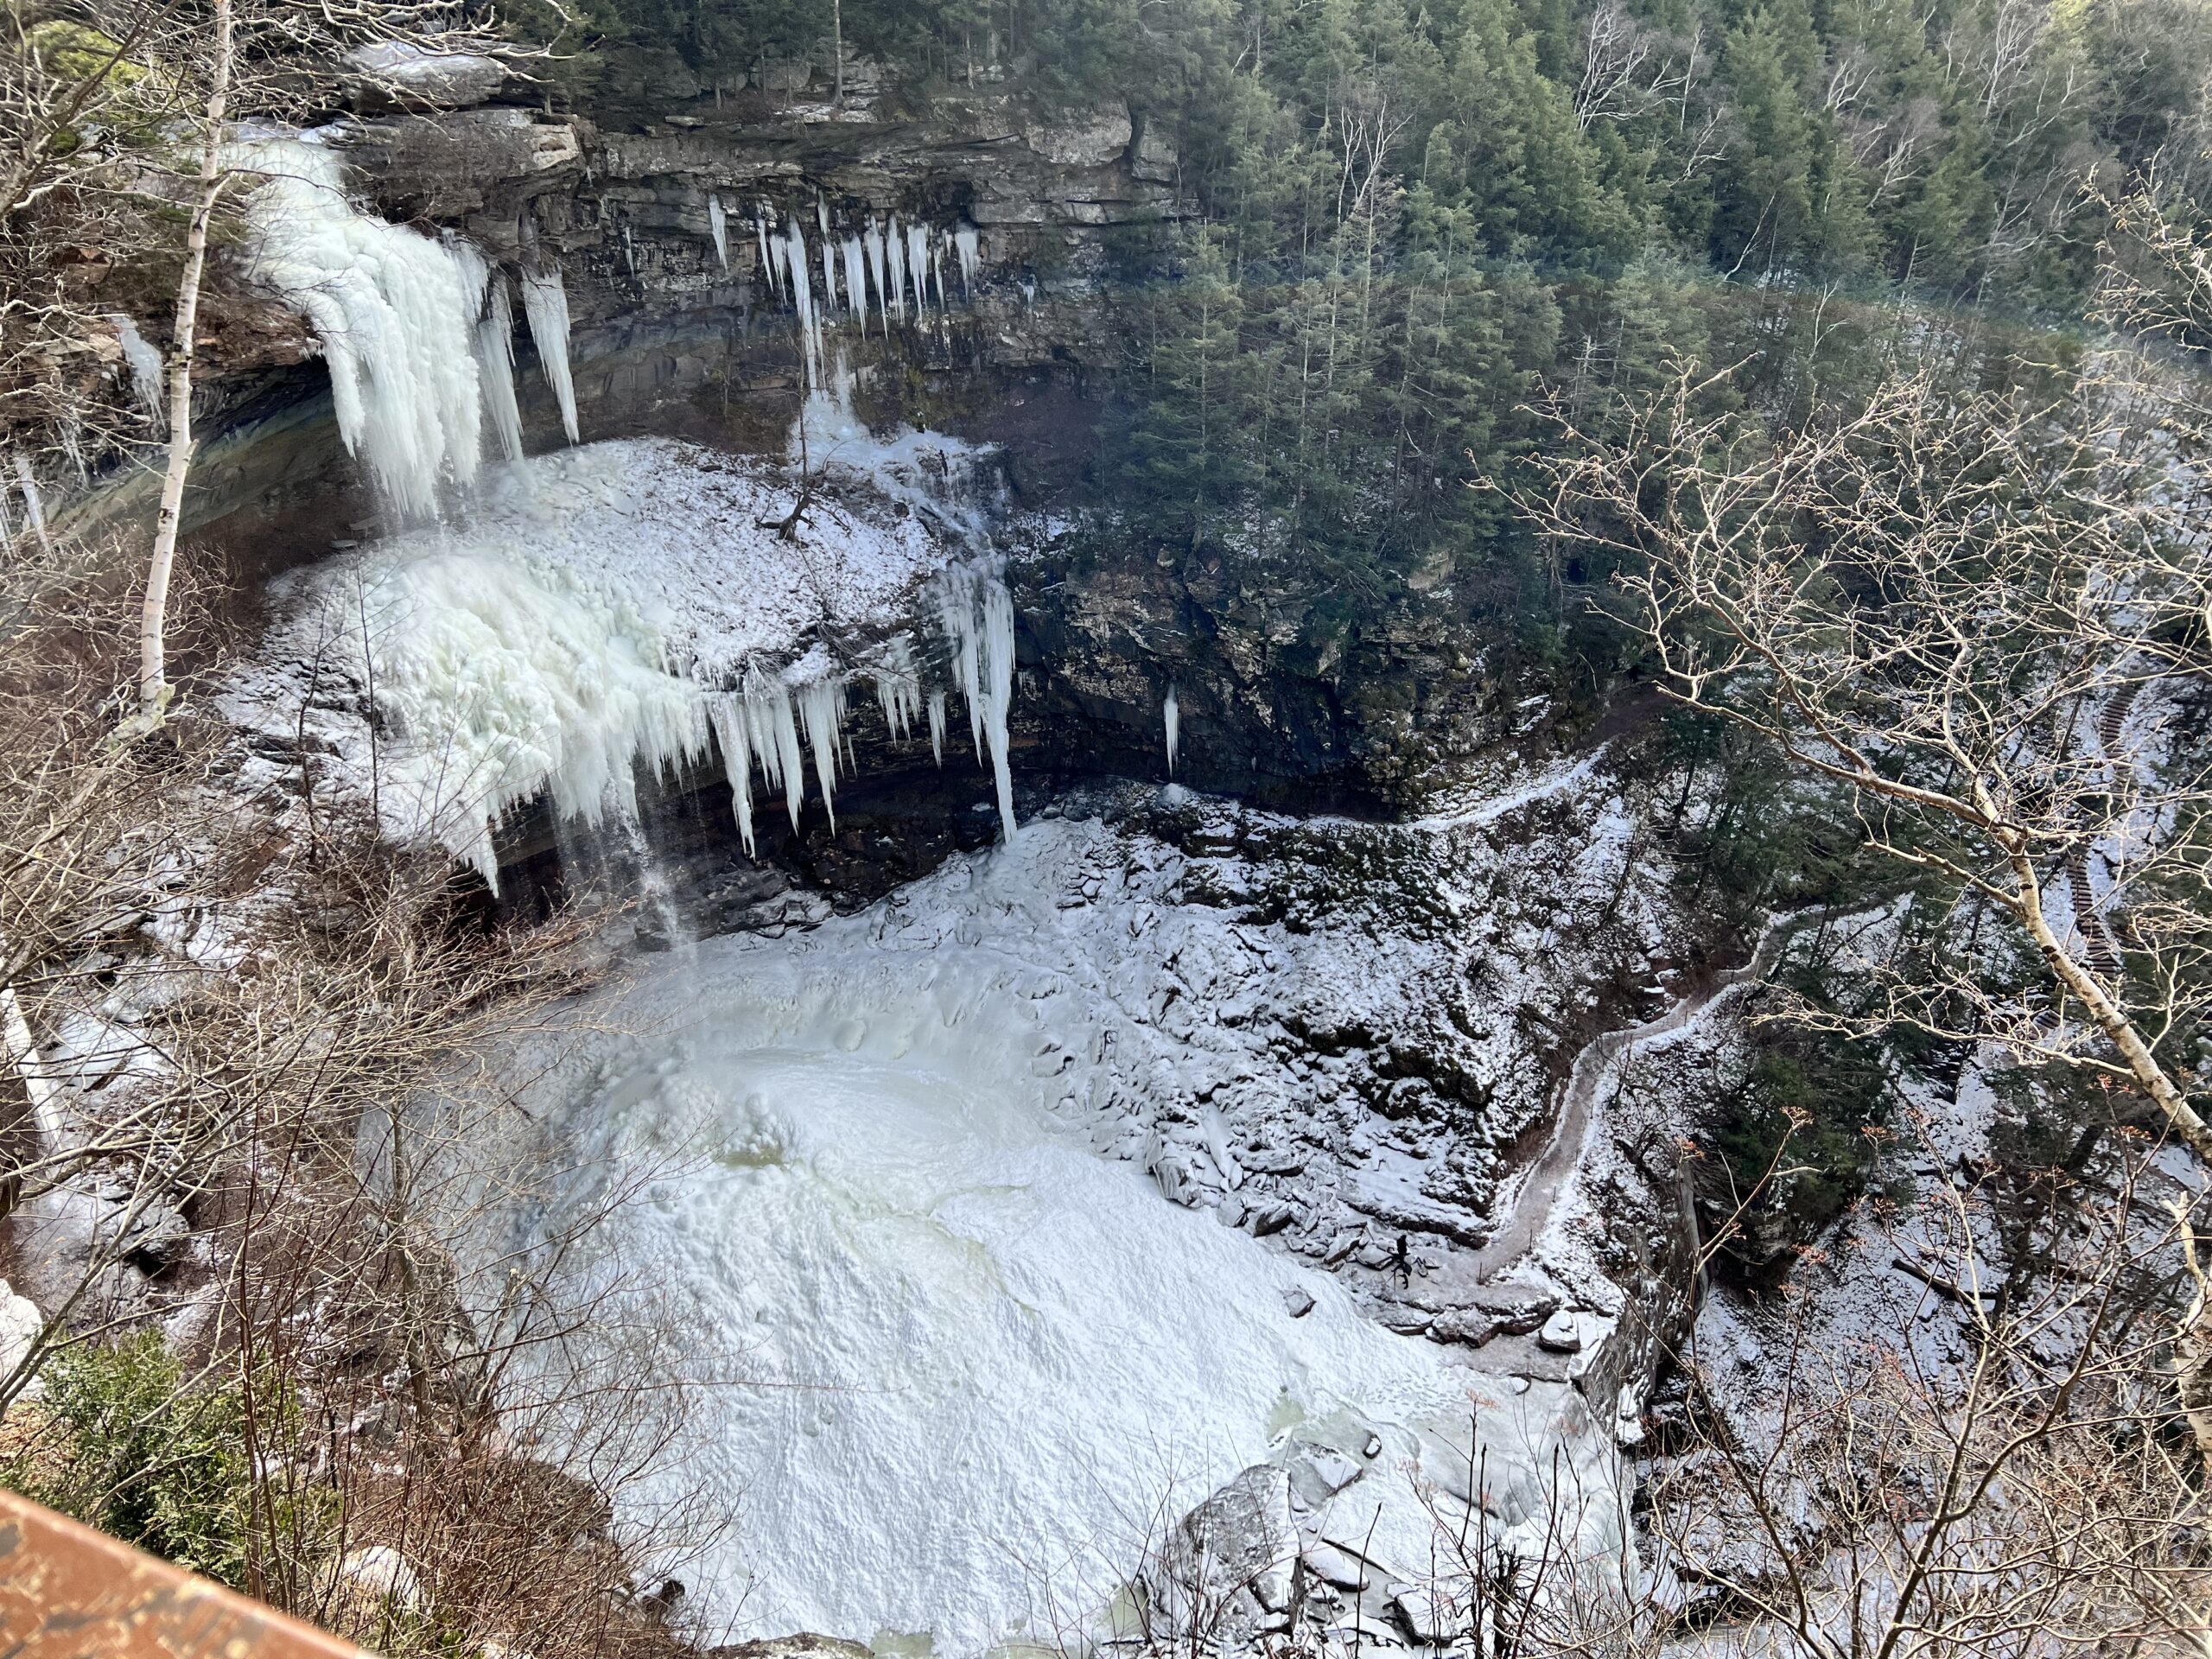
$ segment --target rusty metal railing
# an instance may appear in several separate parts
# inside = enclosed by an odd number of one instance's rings
[[[11,1493],[0,1489],[0,1659],[365,1659],[359,1649]]]

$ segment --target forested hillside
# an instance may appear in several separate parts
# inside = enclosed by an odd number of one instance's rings
[[[1512,531],[1497,497],[1463,486],[1497,474],[1554,430],[1527,411],[1541,397],[1580,424],[1664,374],[1672,353],[1738,368],[1730,392],[1783,418],[1872,378],[1899,351],[1958,353],[1961,372],[2061,360],[2093,296],[2102,194],[2153,168],[2194,161],[2207,22],[2191,6],[1970,0],[1917,9],[1894,0],[1700,3],[1700,0],[1266,0],[1087,3],[707,5],[690,0],[594,0],[557,38],[572,54],[558,70],[588,100],[677,57],[704,85],[765,57],[820,51],[833,34],[906,70],[912,100],[1009,79],[1043,101],[1127,98],[1135,120],[1171,137],[1201,219],[1128,250],[1128,416],[1101,467],[1122,524],[1186,547],[1213,540],[1252,557],[1294,550],[1342,579],[1348,605],[1404,580],[1426,589]]]

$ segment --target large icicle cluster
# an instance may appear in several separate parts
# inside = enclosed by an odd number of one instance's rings
[[[751,670],[740,688],[707,694],[707,707],[731,789],[734,815],[748,855],[755,851],[753,773],[766,790],[782,791],[792,828],[797,830],[806,789],[800,739],[812,757],[816,786],[834,828],[836,784],[853,769],[844,732],[849,687],[857,678],[871,679],[887,728],[893,741],[907,741],[926,710],[933,756],[942,766],[947,702],[945,688],[925,690],[912,636],[902,632],[880,647],[868,667],[849,675],[832,666],[817,649],[778,675]],[[1001,825],[1008,840],[1014,835],[1007,721],[1014,674],[1014,615],[1011,598],[998,565],[989,561],[950,565],[936,581],[936,620],[943,629],[950,677],[968,705],[976,758],[992,771]]]
[[[469,486],[480,474],[486,420],[509,460],[521,454],[521,428],[512,366],[512,305],[505,283],[472,245],[456,237],[429,238],[356,209],[346,194],[341,157],[310,137],[258,137],[236,145],[236,165],[264,179],[246,199],[245,245],[248,275],[302,311],[318,338],[328,366],[337,423],[348,451],[360,457],[378,494],[403,520],[434,517],[442,486]],[[557,266],[542,265],[524,272],[524,307],[572,442],[576,430],[567,359],[568,318]]]
[[[924,321],[933,308],[941,315],[949,309],[944,269],[949,256],[958,270],[963,297],[972,298],[981,277],[980,235],[975,226],[962,221],[947,229],[880,215],[847,230],[834,229],[827,204],[817,201],[814,248],[796,214],[781,215],[766,201],[755,205],[754,221],[760,269],[775,299],[789,302],[796,314],[808,387],[821,389],[826,365],[824,335],[830,319],[842,312],[866,332],[872,307],[880,333],[887,334],[893,323]],[[709,198],[710,232],[727,270],[725,208],[717,195]]]

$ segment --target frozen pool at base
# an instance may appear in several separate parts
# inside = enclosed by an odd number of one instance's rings
[[[637,1034],[597,1038],[550,1072],[538,1091],[567,1141],[552,1203],[533,1223],[555,1231],[639,1169],[669,1168],[591,1237],[584,1279],[650,1285],[688,1373],[707,1379],[679,1448],[631,1502],[702,1491],[733,1526],[685,1575],[711,1616],[754,1635],[811,1630],[887,1644],[925,1635],[937,1656],[969,1656],[1022,1638],[1074,1645],[1174,1521],[1239,1471],[1324,1421],[1382,1442],[1332,1532],[1371,1537],[1374,1555],[1411,1578],[1433,1556],[1433,1522],[1417,1492],[1425,1423],[1465,1423],[1478,1401],[1490,1422],[1541,1440],[1566,1402],[1542,1394],[1498,1402],[1499,1380],[1468,1370],[1443,1349],[1369,1323],[1332,1280],[1167,1198],[1135,1166],[1103,1157],[1052,1112],[1032,1064],[1042,1047],[1035,963],[951,939],[928,954],[872,947],[868,916],[836,919],[802,939],[723,938],[659,962],[591,1020]],[[1491,1485],[1547,1461],[1549,1444],[1489,1451]],[[1087,1033],[1055,1029],[1063,1052],[1096,1053]]]

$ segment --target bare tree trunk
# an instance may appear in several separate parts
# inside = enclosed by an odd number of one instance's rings
[[[836,60],[834,75],[835,103],[842,108],[845,92],[845,79],[842,29],[842,0],[832,0],[833,24],[833,48]]]
[[[195,446],[191,426],[191,401],[197,315],[211,219],[226,176],[222,154],[232,66],[232,0],[214,0],[215,33],[211,83],[205,114],[199,193],[188,229],[184,266],[180,278],[168,374],[168,437],[166,464],[140,628],[139,721],[147,728],[160,724],[172,691],[165,673],[164,639],[168,597],[180,524],[182,497]]]
[[[2012,864],[2024,900],[2018,906],[2018,917],[2056,978],[2084,1005],[2100,1031],[2114,1045],[2138,1084],[2147,1093],[2176,1133],[2208,1166],[2212,1166],[2212,1128],[2188,1102],[2156,1058],[2133,1020],[2114,1003],[2094,975],[2068,951],[2042,913],[2041,888],[2030,860],[2016,852]]]

